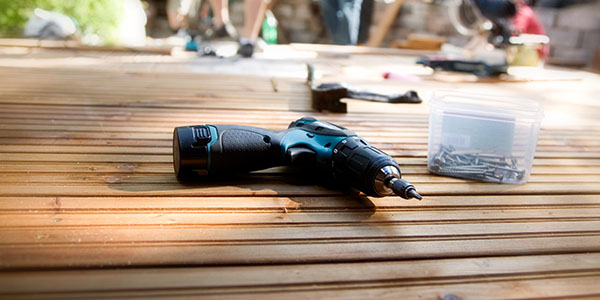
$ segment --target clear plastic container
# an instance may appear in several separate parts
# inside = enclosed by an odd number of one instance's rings
[[[428,154],[428,169],[434,173],[448,176],[481,180],[485,181],[518,184],[525,183],[530,175],[541,122],[543,115],[543,108],[536,102],[532,100],[499,98],[490,96],[449,92],[437,92],[431,97],[430,108]]]

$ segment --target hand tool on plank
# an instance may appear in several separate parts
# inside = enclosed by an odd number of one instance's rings
[[[395,94],[387,95],[375,93],[368,91],[354,89],[350,86],[342,83],[327,83],[316,85],[314,78],[314,68],[312,64],[307,63],[308,74],[307,79],[307,84],[311,89],[311,102],[313,110],[321,111],[326,110],[332,112],[347,113],[347,104],[340,101],[343,98],[348,98],[387,103],[422,103],[416,91],[410,90],[403,94]]]
[[[310,117],[305,117],[291,123],[286,131],[275,131],[256,127],[236,125],[202,125],[178,127],[174,129],[173,142],[173,158],[175,173],[180,181],[201,180],[204,176],[226,178],[238,173],[259,170],[277,166],[304,166],[315,175],[324,174],[326,179],[359,190],[370,196],[382,197],[394,194],[406,199],[414,198],[421,199],[414,186],[402,178],[400,168],[395,160],[382,151],[376,148],[352,131],[340,126]]]

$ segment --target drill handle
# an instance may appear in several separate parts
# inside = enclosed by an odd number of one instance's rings
[[[208,173],[226,175],[236,173],[254,171],[281,165],[283,164],[281,154],[281,142],[284,132],[248,126],[232,125],[213,125],[217,132],[217,140],[210,146],[209,168]]]

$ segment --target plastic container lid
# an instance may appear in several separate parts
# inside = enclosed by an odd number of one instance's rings
[[[483,113],[487,116],[491,115],[500,117],[523,118],[532,119],[538,121],[542,119],[544,115],[543,108],[540,104],[534,101],[525,99],[511,98],[493,96],[489,95],[469,94],[465,94],[457,92],[435,92],[432,97],[430,103],[431,108],[438,107],[446,111],[455,111],[466,112],[474,114]]]

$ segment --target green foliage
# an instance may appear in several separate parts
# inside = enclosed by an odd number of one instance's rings
[[[83,35],[90,34],[96,34],[106,43],[115,43],[118,39],[118,27],[122,18],[123,4],[123,0],[0,0],[0,36],[9,37],[16,37],[21,36],[25,25],[29,17],[35,8],[41,8],[46,10],[59,12],[75,19]]]

